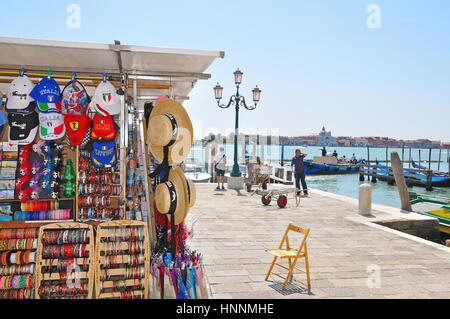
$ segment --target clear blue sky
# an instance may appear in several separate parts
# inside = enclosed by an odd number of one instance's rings
[[[126,44],[175,47],[226,51],[225,59],[216,60],[207,72],[212,74],[212,79],[198,83],[185,105],[198,128],[195,135],[206,132],[209,128],[224,131],[234,126],[234,109],[222,110],[216,106],[212,89],[218,80],[224,88],[224,97],[234,94],[233,73],[238,66],[245,73],[242,91],[251,101],[251,89],[257,84],[263,91],[261,101],[256,111],[241,111],[240,126],[250,132],[261,128],[276,129],[282,135],[300,135],[316,133],[324,126],[335,135],[365,136],[372,135],[406,139],[413,138],[426,138],[450,141],[449,125],[450,113],[450,1],[359,0],[275,1],[257,0],[234,1],[179,0],[163,1],[127,1],[44,0],[40,1],[12,1],[2,7],[1,35],[60,40],[111,43],[116,39]],[[73,30],[66,27],[66,8],[71,2],[81,6],[81,29]],[[381,29],[369,29],[365,23],[370,14],[365,10],[373,2],[381,8]]]

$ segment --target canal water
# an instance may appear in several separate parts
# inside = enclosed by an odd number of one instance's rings
[[[329,192],[354,198],[358,198],[359,185],[362,183],[370,183],[372,186],[372,199],[374,203],[400,208],[400,200],[396,186],[389,186],[386,182],[380,181],[373,183],[369,181],[359,182],[359,174],[345,174],[343,175],[308,175],[306,180],[309,187]],[[296,149],[300,148],[302,152],[308,154],[306,158],[312,160],[314,156],[321,156],[321,147],[317,146],[300,147],[296,146],[284,146],[285,171],[290,170],[290,160],[294,155]],[[264,163],[271,165],[274,168],[281,167],[281,154],[282,148],[278,145],[264,145]],[[328,152],[336,150],[340,158],[344,154],[349,160],[353,154],[359,159],[363,159],[367,160],[367,147],[327,147]],[[441,196],[450,197],[450,188],[435,188],[430,193],[421,187],[413,187],[409,189],[415,192],[437,196]],[[386,148],[370,148],[370,161],[386,162]],[[200,146],[194,146],[189,157],[198,158],[203,164],[205,160],[205,150]],[[431,160],[430,167],[434,170],[438,169],[439,148],[431,150]],[[447,160],[447,150],[442,150],[441,154],[440,171],[448,173],[449,167]],[[421,165],[428,169],[429,149],[420,149]],[[234,156],[234,144],[224,145],[228,160],[228,164],[232,164]],[[417,163],[419,163],[419,149],[411,149],[411,158]],[[409,168],[409,149],[404,149],[404,168]],[[398,152],[401,160],[402,156],[402,148],[388,148],[388,160],[392,151]],[[238,152],[238,160],[242,163],[243,145],[239,145]],[[253,154],[254,149],[253,145],[247,145],[247,149],[248,153]],[[260,156],[260,146],[256,146],[256,156]]]

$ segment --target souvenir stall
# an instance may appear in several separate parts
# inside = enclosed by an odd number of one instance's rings
[[[216,58],[223,57],[223,52],[174,49],[122,45],[117,40],[114,45],[10,38],[0,36],[0,299],[77,299],[100,298],[132,299],[151,298],[208,298],[208,290],[200,255],[186,247],[187,230],[184,221],[195,202],[195,186],[187,179],[179,166],[186,158],[192,145],[193,131],[191,120],[182,105],[197,81],[211,76],[203,73]]]

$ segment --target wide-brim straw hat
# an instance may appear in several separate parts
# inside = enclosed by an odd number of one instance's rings
[[[194,206],[196,201],[196,190],[195,185],[191,180],[186,178],[184,173],[182,169],[180,167],[176,167],[175,172],[180,176],[183,181],[184,190],[186,203],[187,203],[187,208],[185,214],[184,219],[186,218],[190,208]]]
[[[168,162],[170,166],[181,164],[189,155],[193,142],[193,126],[188,114],[182,105],[176,101],[169,98],[158,103],[153,109],[150,115],[147,132],[150,150],[155,159],[160,163],[164,161],[164,147],[170,144],[168,148]]]
[[[180,168],[178,172],[181,172],[183,178],[185,182],[184,184],[185,188],[186,196],[186,202],[188,203],[188,207],[190,208],[194,206],[196,201],[196,189],[195,185],[192,180],[189,179],[185,177],[184,173]]]
[[[155,199],[156,207],[161,214],[167,214],[170,221],[170,213],[173,212],[174,213],[175,225],[179,225],[185,218],[187,214],[188,209],[188,205],[186,201],[185,181],[177,170],[170,169],[168,181],[164,183],[160,183],[156,188],[155,193]]]

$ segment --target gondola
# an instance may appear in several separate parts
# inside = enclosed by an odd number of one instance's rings
[[[406,171],[403,172],[408,185],[415,186],[421,186],[423,187],[427,185],[427,175],[419,170],[412,175]],[[433,173],[431,177],[431,187],[450,187],[450,176],[448,175],[437,174]],[[377,162],[376,164],[378,168],[377,173],[377,178],[384,181],[389,181],[393,179],[393,177],[388,171],[385,164],[379,163]]]
[[[336,164],[316,163],[312,161],[304,161],[305,174],[310,175],[325,175],[344,174],[359,173],[359,164]]]

